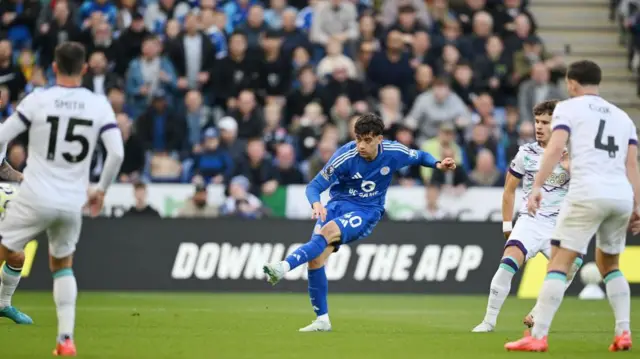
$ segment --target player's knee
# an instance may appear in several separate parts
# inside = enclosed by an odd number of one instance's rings
[[[14,268],[22,268],[24,264],[25,259],[25,255],[24,252],[9,252],[6,258],[6,263],[10,266]]]
[[[50,255],[50,259],[49,264],[51,272],[56,272],[62,269],[69,268],[71,268],[73,263],[73,256],[70,256],[62,258],[56,258]]]
[[[339,241],[341,233],[339,228],[334,222],[330,222],[322,227],[320,231],[320,234],[326,239],[328,243],[334,243]]]
[[[511,246],[507,246],[504,251],[503,257],[503,261],[506,258],[511,258],[519,268],[520,267],[522,266],[525,260],[525,254],[518,246],[512,245]]]
[[[324,266],[325,264],[325,259],[322,255],[321,257],[316,258],[308,262],[308,268],[311,269],[318,269]]]

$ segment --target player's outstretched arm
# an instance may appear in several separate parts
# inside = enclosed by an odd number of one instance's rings
[[[637,144],[629,144],[628,153],[627,151],[626,168],[627,176],[629,181],[632,186],[634,195],[634,208],[637,208],[640,204],[640,173],[638,167],[637,157],[638,155]]]
[[[107,154],[103,170],[98,183],[98,189],[104,193],[116,178],[120,170],[121,165],[124,159],[124,149],[122,137],[120,131],[115,123],[110,123],[101,128],[101,138],[105,147]]]
[[[520,183],[522,175],[518,174],[511,169],[506,175],[506,179],[502,199],[502,207],[503,227],[503,231],[504,235],[508,238],[512,230],[513,216],[516,190]]]
[[[21,182],[23,178],[23,177],[22,173],[16,170],[8,163],[6,159],[4,159],[0,165],[0,179],[7,181],[16,182]]]

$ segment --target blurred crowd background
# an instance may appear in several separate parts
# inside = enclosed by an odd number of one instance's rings
[[[549,53],[536,33],[536,20],[527,9],[527,0],[231,0],[42,0],[1,0],[0,5],[0,64],[1,118],[9,117],[22,95],[54,84],[51,66],[56,45],[68,39],[85,44],[89,69],[82,84],[89,90],[109,97],[125,140],[126,156],[118,181],[126,183],[192,183],[206,191],[206,184],[224,184],[229,194],[256,201],[285,185],[306,183],[316,175],[338,147],[354,138],[352,128],[359,113],[377,112],[386,124],[386,137],[440,157],[453,156],[461,165],[455,173],[446,175],[419,167],[404,167],[394,180],[400,186],[429,186],[435,198],[441,189],[462,193],[470,186],[503,186],[506,166],[521,144],[535,140],[531,107],[541,100],[566,98],[562,81],[566,66],[560,54]],[[639,28],[637,7],[623,14],[616,12],[630,44],[630,67],[637,58],[634,37]],[[14,168],[24,169],[28,138],[24,134],[9,147],[8,158]],[[93,158],[92,179],[99,177],[105,150],[98,148]],[[216,211],[237,211],[233,202]]]

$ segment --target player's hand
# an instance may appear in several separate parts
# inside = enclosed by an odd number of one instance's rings
[[[451,171],[456,169],[456,165],[454,160],[451,158],[444,158],[439,164],[438,162],[437,168],[442,171]]]
[[[326,219],[327,212],[321,202],[316,202],[312,204],[312,208],[313,206],[312,219],[320,219],[323,223]]]
[[[183,90],[188,88],[188,80],[184,77],[180,77],[177,82],[177,86],[178,88]]]
[[[88,193],[88,200],[86,205],[89,209],[91,216],[95,218],[99,215],[102,209],[104,202],[105,193],[103,191],[95,189],[91,189]]]
[[[540,206],[541,200],[542,200],[542,196],[541,189],[538,187],[533,187],[528,199],[527,206],[529,214],[534,215],[536,214],[537,210]]]
[[[562,168],[566,171],[568,172],[570,169],[570,158],[567,150],[565,150],[562,155],[560,163]]]
[[[636,209],[633,213],[630,220],[629,225],[629,230],[634,234],[632,235],[636,235],[640,233],[640,209]]]

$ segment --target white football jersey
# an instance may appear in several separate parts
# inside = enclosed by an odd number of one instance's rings
[[[17,199],[41,206],[73,211],[80,210],[86,202],[92,156],[101,133],[106,130],[117,128],[115,114],[105,96],[95,94],[85,88],[56,86],[47,89],[31,93],[24,98],[17,107],[17,114],[27,127],[29,136],[28,154],[24,176]]]
[[[572,201],[581,201],[595,199],[617,199],[627,201],[633,201],[633,191],[626,174],[626,163],[629,144],[637,144],[636,126],[627,114],[616,106],[598,96],[586,95],[559,102],[554,111],[552,123],[552,129],[563,129],[569,131],[571,185],[566,198]]]
[[[523,180],[523,203],[519,213],[528,215],[527,200],[532,188],[536,174],[538,173],[544,150],[537,142],[534,142],[520,146],[519,150],[511,163],[509,171],[514,176]],[[552,173],[543,185],[541,206],[535,215],[544,218],[555,220],[560,211],[560,207],[566,196],[569,189],[570,174],[558,163],[554,168]]]

